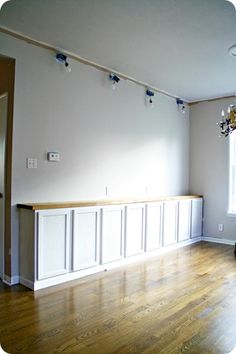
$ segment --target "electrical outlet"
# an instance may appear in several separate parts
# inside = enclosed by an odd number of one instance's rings
[[[218,224],[218,230],[221,232],[223,232],[224,226],[223,224]]]
[[[48,161],[53,162],[59,162],[60,160],[60,154],[57,152],[49,152],[48,151],[47,156]]]

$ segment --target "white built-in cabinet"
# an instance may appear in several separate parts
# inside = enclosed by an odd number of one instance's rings
[[[64,274],[69,272],[69,252],[70,230],[70,213],[68,210],[58,209],[59,210],[41,211],[38,215],[38,238],[37,236],[38,246],[37,264],[38,266],[38,278],[39,280],[56,276]]]
[[[124,255],[124,206],[116,206],[106,207],[102,208],[101,213],[101,264],[104,264],[120,260]]]
[[[194,201],[188,200],[182,200],[178,202],[178,242],[186,241],[189,240],[190,236],[191,228],[190,230],[191,224],[191,218],[192,202]],[[198,235],[199,237],[201,234],[201,229]]]
[[[30,210],[21,206],[20,213],[20,282],[25,285],[35,290],[74,279],[123,264],[152,254],[162,248],[174,247],[176,243],[183,245],[198,241],[202,233],[202,198],[186,198],[159,201],[111,205],[60,208],[43,210]]]
[[[72,270],[76,271],[84,269],[98,265],[99,261],[99,242],[100,212],[99,208],[91,207],[85,208],[77,208],[72,212],[73,217],[72,228]]]
[[[146,207],[146,214],[145,233],[146,237],[145,238],[145,251],[147,252],[156,250],[161,247],[162,247],[162,228],[163,206],[163,202],[156,202],[154,203],[149,203]]]
[[[125,256],[127,257],[136,255],[141,254],[144,250],[144,225],[145,205],[143,204],[133,204],[126,207],[125,240]]]
[[[202,198],[192,199],[191,218],[191,238],[193,238],[197,237],[202,234],[202,225],[203,207],[203,200]]]
[[[164,203],[164,207],[163,214],[164,214],[163,219],[163,246],[168,246],[173,244],[177,242],[177,226],[178,206],[178,202],[174,200],[175,201],[168,201]]]

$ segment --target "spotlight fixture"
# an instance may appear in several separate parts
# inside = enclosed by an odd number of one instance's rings
[[[152,105],[153,103],[154,92],[149,89],[147,89],[145,93],[146,95],[146,99],[149,104]]]
[[[0,0],[0,11],[4,3],[8,2],[10,0]]]
[[[120,80],[120,79],[116,74],[112,73],[110,73],[109,76],[109,78],[112,84],[112,88],[115,89]]]
[[[235,44],[233,45],[230,47],[229,46],[228,52],[231,56],[236,57],[236,45]]]
[[[236,105],[234,104],[233,104],[229,106],[227,110],[227,114],[225,114],[224,110],[222,110],[221,115],[221,120],[217,124],[220,128],[221,129],[219,137],[223,137],[222,136],[226,137],[233,132],[236,128]]]
[[[64,64],[64,65],[68,72],[71,72],[71,69],[67,60],[67,56],[62,53],[57,53],[56,55],[56,59],[59,63]]]
[[[186,111],[186,109],[185,104],[183,100],[179,98],[177,98],[176,101],[178,108],[179,111],[184,114]]]
[[[232,3],[233,7],[234,5],[235,11],[236,9],[236,0],[225,0],[227,1],[231,3]]]

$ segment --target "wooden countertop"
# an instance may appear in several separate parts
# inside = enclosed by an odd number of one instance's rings
[[[87,207],[98,206],[114,205],[125,204],[139,203],[154,202],[163,201],[178,200],[191,199],[202,198],[202,195],[182,195],[180,196],[164,196],[150,197],[123,199],[113,199],[97,200],[79,201],[63,202],[41,203],[27,203],[17,204],[17,207],[32,210],[34,211],[39,210],[66,208]]]

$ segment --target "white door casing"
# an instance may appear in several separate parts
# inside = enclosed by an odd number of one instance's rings
[[[7,119],[8,105],[8,94],[6,93],[0,96],[0,191],[1,195],[0,200],[0,278],[3,278],[4,270],[4,225],[5,213],[4,209],[5,201],[5,163],[6,159],[5,155],[6,141]]]

